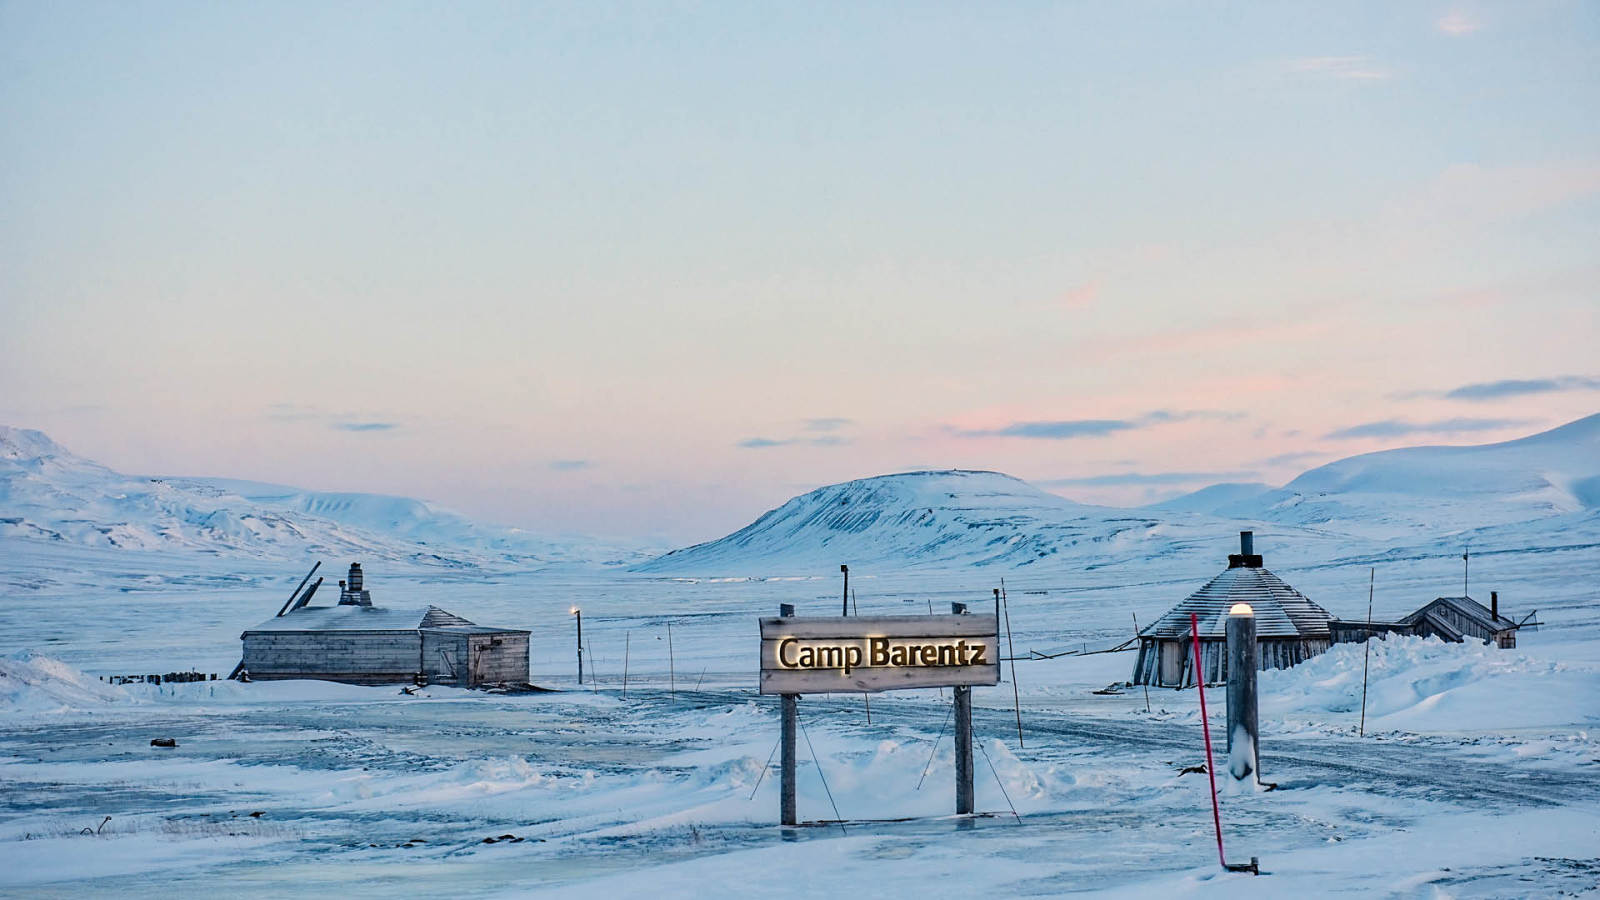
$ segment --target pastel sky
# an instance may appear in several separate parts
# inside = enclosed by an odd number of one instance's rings
[[[1385,447],[1508,439],[1600,410],[1600,3],[1589,2],[900,4],[628,3],[117,3],[0,2],[0,422],[43,429],[76,451],[127,473],[214,475],[423,497],[484,519],[554,531],[704,540],[740,526],[793,494],[833,481],[922,467],[997,468],[1081,501],[1141,504],[1227,479],[1280,483],[1323,461]]]

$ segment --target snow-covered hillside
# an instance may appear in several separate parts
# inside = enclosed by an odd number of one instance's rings
[[[1458,552],[1464,542],[1484,552],[1600,542],[1600,418],[1599,414],[1520,440],[1474,447],[1418,447],[1360,455],[1310,470],[1279,490],[1256,484],[1219,484],[1156,506],[1128,510],[1078,504],[1001,473],[977,471],[911,472],[829,485],[796,497],[728,536],[673,552],[635,567],[635,571],[662,574],[727,575],[816,573],[843,563],[888,569],[901,568],[1050,564],[1089,569],[1197,552],[1214,563],[1235,529],[1252,529],[1268,537],[1273,558],[1313,564],[1358,558]]]
[[[1343,459],[1305,472],[1282,488],[1212,508],[1219,515],[1291,525],[1314,526],[1390,538],[1509,525],[1551,517],[1571,517],[1582,525],[1600,510],[1600,417],[1599,413],[1525,438],[1500,443],[1465,447],[1431,446],[1388,450]]]
[[[1026,566],[1060,557],[1072,556],[1073,565],[1097,565],[1134,556],[1153,559],[1184,551],[1203,536],[1199,523],[1170,524],[1147,512],[1082,505],[1044,491],[1014,477],[997,472],[952,470],[884,475],[826,486],[794,498],[743,528],[721,539],[678,550],[636,567],[635,571],[665,574],[777,574],[826,571],[842,563],[887,569],[935,566]]]
[[[553,540],[513,529],[482,525],[414,499],[355,493],[330,493],[222,479],[154,478],[124,475],[70,452],[39,431],[0,426],[0,539],[22,554],[33,541],[93,548],[145,550],[183,550],[266,559],[299,559],[310,555],[388,560],[428,566],[539,565],[562,563],[614,564],[636,561],[644,555],[633,549],[602,546],[585,539]]]

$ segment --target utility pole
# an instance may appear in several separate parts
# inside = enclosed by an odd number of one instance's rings
[[[843,573],[844,581],[842,609],[842,616],[849,616],[849,572],[848,565],[841,564],[841,572]]]

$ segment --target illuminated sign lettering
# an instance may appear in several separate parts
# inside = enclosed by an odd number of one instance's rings
[[[993,615],[952,615],[944,616],[844,617],[795,617],[762,619],[761,689],[763,693],[797,693],[877,691],[905,688],[995,684],[999,682],[997,621]]]

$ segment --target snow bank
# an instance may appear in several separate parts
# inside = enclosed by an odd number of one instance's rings
[[[63,712],[104,706],[129,699],[129,695],[120,687],[104,683],[59,660],[29,651],[0,656],[0,716]]]
[[[1570,728],[1589,729],[1600,724],[1600,667],[1588,662],[1568,662],[1525,650],[1502,650],[1476,643],[1450,644],[1434,639],[1393,635],[1371,642],[1366,719],[1368,730],[1431,733],[1493,732]],[[1360,644],[1343,644],[1293,669],[1264,672],[1261,679],[1261,712],[1263,719],[1343,719],[1360,714],[1365,647]]]

